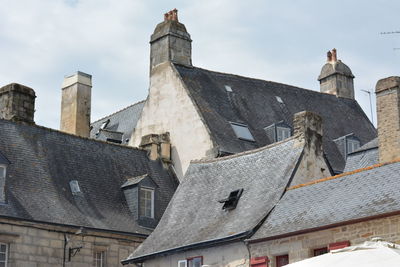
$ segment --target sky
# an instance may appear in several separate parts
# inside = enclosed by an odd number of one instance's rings
[[[230,73],[283,83],[318,91],[320,86],[317,78],[326,59],[326,52],[334,47],[338,50],[338,58],[350,67],[355,77],[355,96],[367,115],[371,117],[369,95],[361,90],[371,91],[375,124],[376,123],[374,87],[379,79],[399,74],[400,46],[400,34],[379,34],[383,32],[400,31],[399,19],[400,1],[376,0],[372,1],[350,0],[325,1],[309,0],[204,0],[200,1],[108,0],[0,0],[0,86],[13,82],[21,83],[34,89],[37,93],[35,119],[38,125],[59,129],[61,102],[61,86],[64,76],[82,71],[93,76],[91,121],[96,120],[146,98],[149,85],[149,39],[156,25],[163,20],[163,13],[177,7],[180,22],[184,23],[192,38],[192,61],[194,66],[216,71]]]

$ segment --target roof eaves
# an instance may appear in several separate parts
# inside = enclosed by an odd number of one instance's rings
[[[287,189],[287,190],[291,190],[299,188],[316,184],[327,181],[345,177],[349,176],[353,174],[362,172],[381,167],[387,165],[400,162],[400,158],[395,159],[395,160],[387,162],[377,164],[363,168],[348,172],[347,172],[333,176],[320,179],[306,183],[293,186]]]

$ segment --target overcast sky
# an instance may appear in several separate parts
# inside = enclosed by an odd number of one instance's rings
[[[195,66],[217,71],[231,73],[289,84],[313,90],[319,90],[318,75],[326,59],[326,52],[335,47],[338,51],[338,57],[352,69],[355,79],[356,98],[369,117],[370,115],[368,95],[360,90],[373,90],[378,79],[399,74],[400,49],[400,34],[381,35],[380,32],[400,30],[399,16],[400,2],[395,0],[354,1],[283,0],[279,1],[263,0],[213,0],[191,1],[111,0],[0,0],[0,86],[16,81],[35,89],[37,95],[35,119],[37,124],[58,129],[59,125],[61,97],[61,85],[63,77],[79,70],[93,75],[92,104],[92,121],[146,98],[148,89],[149,51],[149,38],[157,23],[162,22],[164,13],[174,8],[179,10],[179,20],[185,24],[193,40],[192,46],[193,62]]]

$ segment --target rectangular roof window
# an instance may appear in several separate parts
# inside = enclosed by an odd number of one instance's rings
[[[248,126],[244,124],[234,123],[235,122],[230,122],[231,125],[236,135],[239,139],[241,139],[249,141],[255,141],[255,140],[248,128]]]
[[[240,189],[238,190],[232,191],[226,199],[219,200],[220,203],[224,203],[222,209],[226,210],[230,210],[235,209],[242,194],[243,190],[244,189]]]
[[[232,88],[228,85],[225,85],[225,88],[227,92],[232,92]]]
[[[76,180],[72,180],[69,182],[70,186],[70,187],[72,194],[76,194],[81,192],[78,181]]]
[[[281,97],[277,96],[275,96],[277,101],[282,104],[284,104],[284,103]]]

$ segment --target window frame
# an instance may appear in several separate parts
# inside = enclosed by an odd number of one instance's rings
[[[284,266],[288,264],[289,264],[289,255],[287,254],[283,254],[281,255],[275,256],[275,266],[278,267]],[[278,259],[279,259],[281,258],[287,258],[287,261],[288,263],[284,265],[278,265]]]
[[[279,126],[277,125],[275,129],[276,129],[276,142],[278,142],[283,141],[291,137],[291,129],[288,127],[283,126]],[[281,133],[281,138],[279,138],[279,133]]]
[[[9,262],[9,245],[8,243],[0,242],[0,246],[3,245],[5,245],[6,249],[5,252],[5,259],[3,263],[5,263],[5,267],[7,267]]]
[[[328,253],[329,251],[328,247],[326,246],[327,247],[322,247],[314,249],[313,248],[313,253],[312,255],[313,257],[322,255]],[[318,252],[323,252],[321,251],[325,251],[324,253],[320,253]]]
[[[0,179],[5,179],[7,174],[7,165],[3,164],[0,164]]]
[[[240,123],[234,122],[229,121],[229,123],[231,126],[231,127],[235,134],[238,139],[251,142],[255,142],[254,136],[253,135],[250,130],[248,125]],[[249,136],[250,138],[245,137],[239,133],[237,129],[235,129],[235,125],[237,127],[241,127],[245,129],[246,129],[250,136]]]
[[[178,267],[181,267],[181,263],[184,263],[185,264],[184,267],[187,267],[187,260],[179,260],[178,263]]]
[[[203,256],[194,256],[196,257],[191,257],[186,259],[187,263],[187,265],[185,266],[189,267],[189,261],[193,261],[192,260],[200,258],[200,267],[203,265]]]
[[[155,192],[154,188],[140,186],[139,191],[139,213],[140,217],[148,218],[153,219],[155,218],[154,213],[155,215]],[[151,193],[151,208],[150,206],[151,212],[150,217],[145,214],[146,212],[146,207],[147,206],[143,207],[142,206],[141,198],[144,196],[143,191],[146,191]],[[144,203],[146,203],[145,201]],[[144,210],[144,214],[143,212]],[[145,200],[146,202],[146,199]]]
[[[96,256],[99,254],[100,254],[102,258],[101,257],[100,267],[104,267],[107,266],[106,261],[106,251],[104,250],[94,250],[93,255],[93,261],[94,267],[98,267],[97,263],[97,259],[98,260]]]
[[[346,153],[347,155],[354,152],[355,151],[359,148],[361,147],[361,145],[360,141],[353,138],[351,138],[347,137],[346,140]],[[352,149],[349,148],[352,147]]]

